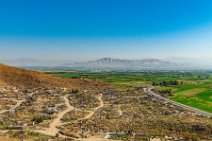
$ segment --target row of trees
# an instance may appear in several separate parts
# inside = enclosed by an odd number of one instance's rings
[[[171,79],[171,81],[167,81],[157,82],[153,82],[152,85],[155,86],[164,86],[175,85],[179,85],[179,82],[176,80],[172,81]],[[183,83],[182,81],[181,83]]]

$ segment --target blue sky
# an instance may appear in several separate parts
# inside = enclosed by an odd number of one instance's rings
[[[199,58],[207,58],[212,57],[212,0],[29,0],[6,0],[0,2],[0,59],[13,59],[22,58],[45,59],[55,59],[86,60],[95,59],[103,57],[126,58],[130,59],[153,58],[170,58],[174,57]]]

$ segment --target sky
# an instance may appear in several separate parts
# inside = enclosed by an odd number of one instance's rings
[[[80,61],[98,59],[104,57],[108,57],[126,59],[139,59],[146,58],[171,59],[175,58],[196,59],[201,59],[212,58],[212,0],[17,0],[0,1],[0,60],[25,58],[45,60],[71,60]]]

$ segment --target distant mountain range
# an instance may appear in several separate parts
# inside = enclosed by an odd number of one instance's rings
[[[27,59],[7,60],[1,60],[0,63],[3,63],[14,66],[20,66],[29,68],[34,69],[61,69],[65,70],[72,69],[82,70],[80,69],[87,70],[95,70],[99,69],[116,70],[148,70],[146,69],[155,70],[165,70],[186,69],[208,69],[212,68],[206,65],[201,65],[201,63],[192,63],[191,61],[187,63],[182,61],[173,61],[175,60],[170,61],[155,59],[145,59],[135,60],[125,59],[105,58],[101,58],[101,59],[90,61],[79,62],[75,62],[70,60],[39,60]],[[167,59],[167,60],[171,60],[171,59]]]
[[[96,60],[92,61],[80,62],[76,63],[72,63],[64,64],[64,66],[73,67],[82,67],[87,68],[85,67],[92,68],[115,68],[132,69],[151,69],[174,68],[179,67],[179,65],[178,64],[166,61],[162,61],[157,59],[151,59],[133,60],[120,59],[108,58],[103,58]]]

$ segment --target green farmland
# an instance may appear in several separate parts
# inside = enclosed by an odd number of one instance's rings
[[[202,85],[202,87],[197,86],[196,88],[192,88],[191,86],[191,89],[183,90],[182,91],[180,90],[185,88],[181,87],[183,88],[179,88],[172,92],[175,94],[170,98],[173,100],[186,105],[190,105],[189,106],[204,110],[212,113],[212,89],[208,89]]]
[[[198,108],[212,113],[212,73],[206,72],[175,72],[169,71],[171,72],[50,72],[49,74],[64,78],[77,78],[92,79],[100,81],[104,83],[110,84],[116,88],[123,89],[148,86],[153,84],[153,82],[160,83],[166,81],[176,81],[180,84],[176,85],[156,86],[156,89],[171,89],[171,94],[170,99],[192,107]]]

